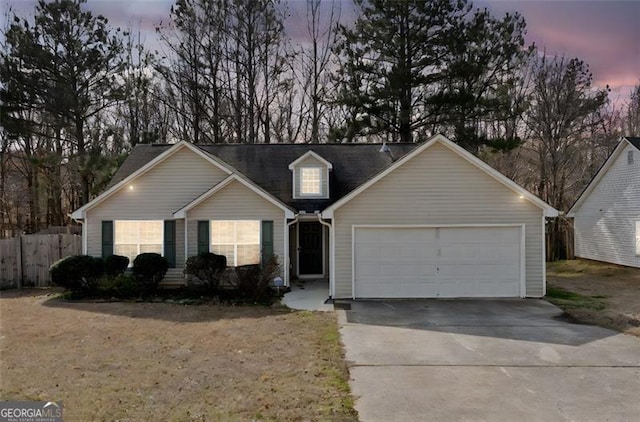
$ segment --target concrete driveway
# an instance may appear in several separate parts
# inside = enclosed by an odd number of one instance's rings
[[[356,407],[362,421],[636,421],[640,420],[640,339],[598,327],[568,323],[559,317],[562,311],[545,301],[544,300],[487,300],[359,301],[351,303],[351,310],[341,312],[341,333],[350,367],[352,392],[356,398]]]

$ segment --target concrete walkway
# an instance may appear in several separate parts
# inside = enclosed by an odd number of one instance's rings
[[[459,301],[433,300],[427,301],[353,302],[349,311],[340,312],[341,333],[350,367],[352,393],[356,398],[355,406],[362,421],[520,421],[640,421],[640,339],[593,326],[571,324],[560,319],[561,310],[543,300],[477,300]]]
[[[327,280],[316,280],[293,281],[291,287],[291,291],[285,294],[280,302],[292,309],[301,310],[326,311],[334,311],[333,303],[325,303],[329,296],[329,285]]]

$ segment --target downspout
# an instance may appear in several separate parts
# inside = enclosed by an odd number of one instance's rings
[[[291,262],[290,251],[291,250],[289,241],[290,237],[290,227],[294,224],[298,223],[299,217],[297,213],[294,218],[291,222],[287,222],[287,231],[285,239],[286,247],[286,252],[288,259],[285,264],[287,269],[287,273],[286,282],[288,287],[290,287],[291,270],[292,270],[291,266]]]
[[[318,222],[329,229],[329,267],[328,276],[330,285],[328,302],[332,303],[333,299],[333,281],[331,275],[334,263],[333,260],[333,253],[332,255],[333,248],[333,244],[334,240],[332,234],[331,236],[332,230],[332,225],[328,222],[323,219],[320,212],[316,211],[316,215],[318,218]]]

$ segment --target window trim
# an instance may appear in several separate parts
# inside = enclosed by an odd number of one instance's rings
[[[305,166],[299,168],[299,192],[301,196],[323,196],[323,179],[322,168],[318,166]],[[307,187],[318,188],[313,191],[309,191],[305,192],[305,182],[307,185]],[[305,176],[310,180],[305,180]],[[313,182],[314,185],[310,186]]]
[[[119,220],[113,220],[113,253],[116,254],[116,248],[118,244],[117,240],[117,228],[118,222],[134,222],[138,223],[137,249],[136,258],[140,253],[140,223],[157,223],[160,225],[161,241],[160,243],[161,247],[161,256],[165,256],[165,241],[164,224],[164,220],[138,220],[132,219],[128,220],[123,219]],[[130,260],[128,267],[132,267],[133,263],[134,258]]]
[[[238,265],[238,246],[252,246],[257,245],[258,249],[258,258],[256,263],[252,264],[241,264],[244,265],[257,265],[261,264],[262,232],[262,221],[253,219],[238,219],[234,220],[209,220],[209,251],[214,252],[214,245],[219,246],[233,246],[234,250],[234,259],[231,264],[227,256],[227,267],[236,267],[242,265]],[[247,222],[256,223],[258,232],[258,239],[257,244],[251,243],[237,243],[237,222]],[[213,227],[214,223],[219,223],[222,222],[234,222],[234,243],[214,243],[214,231]]]
[[[296,167],[293,172],[293,199],[329,199],[329,167],[319,164],[309,164],[297,166]],[[303,175],[303,169],[318,169],[320,177],[319,183],[320,193],[316,194],[306,193],[302,193]]]

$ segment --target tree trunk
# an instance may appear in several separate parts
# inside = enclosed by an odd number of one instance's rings
[[[81,199],[83,204],[88,203],[90,198],[90,180],[89,173],[90,171],[87,167],[87,155],[84,138],[84,122],[82,118],[77,117],[75,122],[78,162],[80,176],[81,194]]]

